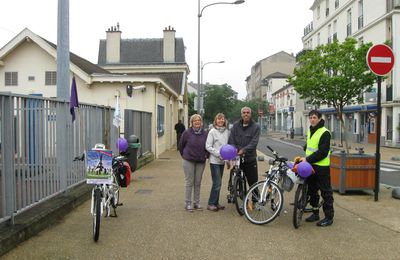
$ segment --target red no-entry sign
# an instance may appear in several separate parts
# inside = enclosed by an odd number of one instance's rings
[[[392,70],[394,63],[394,56],[393,52],[391,48],[384,44],[379,44],[372,46],[369,50],[367,54],[367,63],[371,71],[375,74],[379,76],[382,76],[387,74]]]

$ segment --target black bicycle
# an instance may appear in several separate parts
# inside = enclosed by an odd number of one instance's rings
[[[299,176],[297,183],[298,183],[297,188],[295,194],[294,201],[293,222],[293,224],[296,229],[299,227],[302,220],[302,217],[309,199],[308,192],[308,186],[305,180]]]
[[[230,176],[228,185],[228,189],[229,193],[227,196],[228,203],[235,203],[236,209],[240,216],[244,214],[243,205],[244,198],[247,192],[247,180],[243,171],[241,165],[243,162],[244,158],[241,156],[237,156],[235,159],[233,168],[230,172]]]

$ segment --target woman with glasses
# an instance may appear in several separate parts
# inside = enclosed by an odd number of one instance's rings
[[[202,117],[198,114],[193,114],[190,119],[190,127],[184,131],[180,139],[178,147],[180,153],[183,159],[182,161],[185,177],[185,209],[190,212],[203,209],[200,205],[200,190],[203,172],[205,167],[205,163],[208,155],[205,148],[205,145],[207,137],[207,133],[203,128]]]

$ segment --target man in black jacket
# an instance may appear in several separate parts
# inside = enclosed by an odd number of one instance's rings
[[[309,114],[310,127],[307,134],[306,157],[301,159],[310,163],[313,167],[315,174],[312,174],[307,180],[308,186],[308,190],[310,197],[310,203],[313,208],[313,214],[306,219],[307,222],[311,222],[318,221],[316,226],[321,226],[323,227],[331,225],[333,222],[334,213],[333,200],[334,202],[330,179],[330,145],[331,135],[328,129],[324,127],[324,121],[320,112],[316,110],[311,110]],[[325,217],[324,219],[320,220],[318,203],[320,198],[318,192],[320,190],[323,201],[323,205],[322,205]]]
[[[252,120],[251,115],[251,109],[248,107],[243,107],[241,110],[241,119],[233,124],[230,134],[229,138],[228,143],[236,147],[239,155],[244,155],[243,171],[247,179],[249,186],[253,184],[258,181],[258,177],[257,158],[256,149],[258,144],[260,133],[260,128],[258,124]]]

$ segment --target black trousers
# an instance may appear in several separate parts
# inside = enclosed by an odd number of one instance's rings
[[[244,161],[246,162],[242,163],[242,169],[247,179],[247,180],[249,187],[251,186],[258,181],[258,170],[257,161],[255,158],[253,162],[253,160],[249,161]]]
[[[320,196],[318,191],[320,191],[323,201],[323,205],[322,205],[325,216],[327,218],[333,219],[334,215],[333,201],[334,203],[333,195],[330,178],[330,166],[319,166],[313,165],[314,171],[315,169],[315,174],[313,174],[307,179],[308,187],[308,193],[310,196],[310,204],[313,208],[317,208],[319,203]]]

